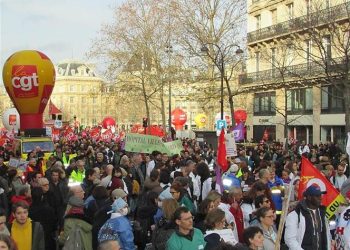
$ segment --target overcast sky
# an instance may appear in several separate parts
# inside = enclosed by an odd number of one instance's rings
[[[86,60],[85,54],[89,50],[93,39],[97,37],[102,23],[111,23],[114,8],[124,0],[0,0],[0,40],[1,70],[2,70],[4,62],[11,54],[19,50],[30,49],[39,50],[48,56],[55,64],[64,59],[73,59]]]

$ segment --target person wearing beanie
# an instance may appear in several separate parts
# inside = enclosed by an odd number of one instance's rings
[[[124,250],[133,250],[135,249],[133,232],[130,221],[127,217],[128,211],[129,213],[128,205],[123,198],[120,197],[114,201],[111,207],[112,208],[111,213],[111,218],[107,220],[105,224],[101,228],[98,234],[98,239],[99,243],[108,240],[117,240],[120,244],[121,248]]]
[[[341,190],[341,194],[346,198],[347,204],[347,205],[340,214],[337,220],[336,232],[335,235],[336,249],[339,249],[350,250],[350,179],[347,180],[342,186]]]
[[[127,195],[125,191],[119,188],[112,191],[114,192],[111,193],[111,197],[113,200],[117,200],[119,198],[125,199],[123,200],[127,202]]]
[[[84,213],[84,202],[82,198],[77,196],[71,196],[68,201],[68,204],[70,207],[65,216],[64,221],[64,228],[63,232],[59,235],[59,242],[62,247],[67,240],[68,236],[72,235],[72,230],[79,230],[81,238],[81,244],[85,250],[92,250],[92,226],[91,222],[88,217]]]

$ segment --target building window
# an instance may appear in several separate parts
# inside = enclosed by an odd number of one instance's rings
[[[287,90],[287,111],[290,113],[312,113],[313,107],[313,101],[312,88],[302,88],[304,89],[299,89]]]
[[[256,93],[254,96],[254,115],[275,115],[276,112],[275,107],[275,102],[276,98],[275,96],[275,92],[267,92],[265,93]]]
[[[74,97],[70,97],[70,103],[74,103]]]
[[[287,7],[287,11],[289,20],[294,18],[294,5],[295,4],[291,3],[286,5]]]
[[[312,46],[312,42],[311,40],[307,40],[305,41],[306,51],[305,49],[306,55],[305,54],[306,58],[306,61],[308,65],[308,69],[311,65],[311,60]]]
[[[256,17],[255,15],[256,25],[256,30],[262,29],[261,28],[261,15],[257,15]]]
[[[92,99],[92,103],[95,104],[96,104],[97,100],[97,97],[93,97]]]
[[[86,98],[84,97],[83,96],[81,100],[83,101],[81,101],[84,105],[86,102]]]
[[[255,54],[256,60],[256,72],[259,72],[260,70],[260,66],[259,68],[260,64],[260,52],[256,52]]]
[[[331,49],[331,39],[330,35],[327,35],[322,38],[323,47],[324,51],[323,50],[324,55],[324,59],[325,57],[327,64],[329,60],[330,59],[332,58]]]
[[[275,77],[276,65],[276,48],[271,48],[271,65],[272,73],[272,77]]]
[[[272,25],[275,25],[277,22],[277,9],[275,9],[271,10]]]
[[[322,86],[321,103],[321,112],[324,113],[343,113],[344,111],[344,97],[343,92],[341,89],[337,88],[334,86]]]
[[[96,119],[97,118],[93,118],[92,121],[92,125],[96,125],[97,124]]]
[[[286,63],[287,65],[285,66],[291,66],[293,62],[294,58],[294,50],[292,45],[288,45],[286,49],[287,50],[286,53]]]
[[[70,92],[74,92],[74,85],[70,85]]]

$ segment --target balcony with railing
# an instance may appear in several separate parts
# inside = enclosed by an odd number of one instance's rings
[[[345,3],[341,4],[306,15],[299,17],[264,28],[254,31],[248,33],[248,44],[268,39],[274,38],[278,36],[282,36],[290,33],[306,29],[312,27],[324,25],[328,23],[344,19],[350,18],[350,1]]]
[[[345,58],[341,57],[329,60],[329,63],[321,62],[312,62],[294,65],[289,66],[285,67],[277,67],[267,70],[256,72],[249,73],[240,75],[239,80],[240,85],[254,84],[269,84],[277,82],[282,83],[280,82],[300,81],[317,77],[324,77],[340,75],[344,74],[347,71]]]

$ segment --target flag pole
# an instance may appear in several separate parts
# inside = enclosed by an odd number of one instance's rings
[[[288,215],[288,211],[293,188],[292,187],[295,177],[290,181],[290,182],[288,186],[286,187],[285,194],[287,193],[288,194],[288,198],[284,197],[283,204],[282,212],[278,227],[278,230],[275,245],[275,250],[279,250],[282,238],[282,235],[286,219],[287,215]]]

